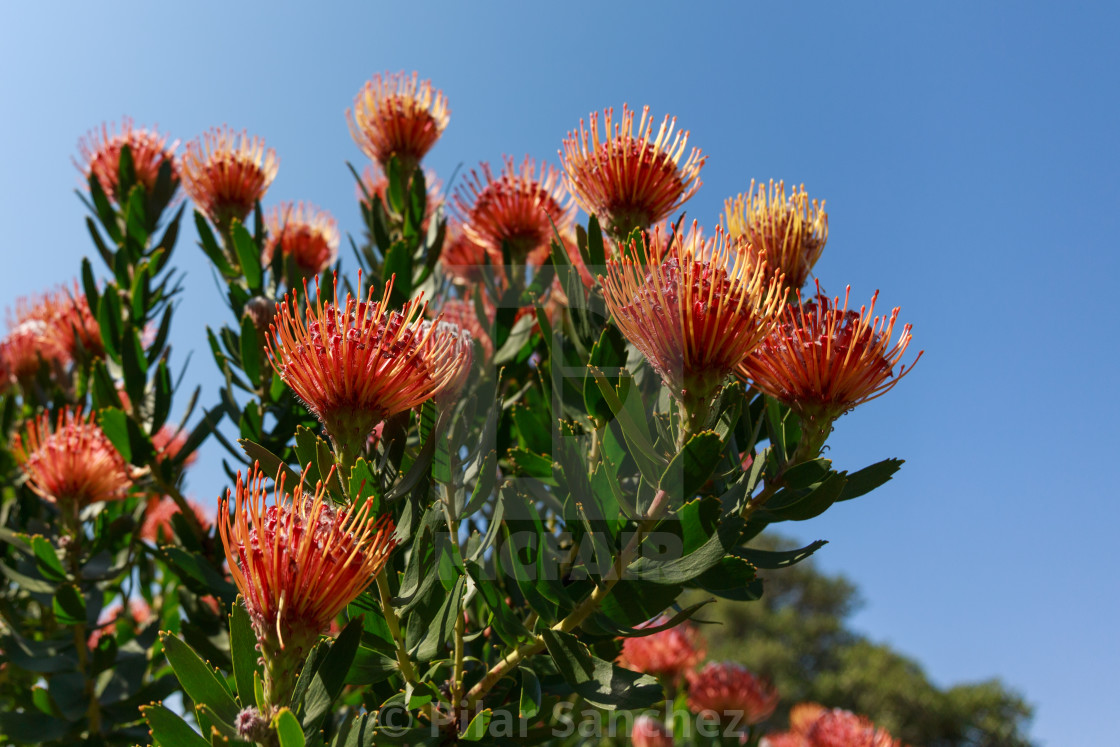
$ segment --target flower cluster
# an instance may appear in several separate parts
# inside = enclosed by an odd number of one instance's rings
[[[805,420],[825,425],[857,405],[882,395],[894,386],[911,370],[921,354],[908,366],[902,366],[895,372],[911,340],[910,325],[905,325],[897,342],[890,344],[899,311],[896,307],[889,317],[873,316],[877,292],[869,305],[857,311],[849,309],[850,287],[841,308],[839,298],[831,299],[821,293],[813,299],[787,308],[780,322],[738,369],[739,374],[769,395],[787,404]]]
[[[777,279],[769,276],[764,263],[758,263],[719,230],[713,242],[700,251],[679,239],[659,257],[649,247],[654,242],[644,238],[642,247],[630,246],[630,256],[607,262],[607,278],[600,277],[609,311],[621,331],[647,358],[691,418],[701,425],[705,412],[723,382],[772,329],[783,305]]]
[[[229,127],[214,128],[186,146],[181,165],[184,189],[199,209],[223,232],[228,231],[234,220],[243,222],[263,196],[277,174],[279,162],[273,150],[265,148],[264,141],[258,137],[249,137],[246,132],[236,133]]]
[[[748,192],[726,200],[724,217],[727,231],[731,236],[744,239],[752,251],[766,261],[773,271],[782,273],[787,287],[796,290],[802,287],[823,251],[828,235],[828,220],[823,201],[810,200],[803,186],[792,190],[787,198],[784,182],[756,186],[753,180]]]
[[[406,174],[410,175],[438,139],[448,124],[450,113],[444,93],[434,89],[429,80],[419,81],[417,72],[408,77],[402,72],[395,74],[375,75],[355,97],[353,109],[347,111],[352,137],[366,155],[387,169],[391,158],[396,157]]]
[[[27,477],[27,484],[31,490],[49,502],[77,509],[96,502],[124,499],[132,482],[128,466],[118,451],[92,419],[92,415],[83,415],[65,407],[58,415],[53,427],[51,415],[44,413],[32,420],[26,431],[16,436],[13,453]]]
[[[395,546],[391,518],[373,516],[370,502],[344,507],[332,506],[322,483],[308,496],[300,485],[287,494],[282,476],[274,488],[270,505],[264,484],[265,476],[257,464],[245,480],[239,472],[236,488],[219,501],[218,526],[230,572],[243,598],[267,664],[282,667],[301,662],[315,640],[380,571]],[[266,682],[272,704],[280,701],[291,683],[281,678],[292,672],[267,671]]]
[[[170,164],[170,180],[168,185],[172,193],[180,180],[174,156],[178,140],[168,145],[166,136],[162,136],[155,130],[135,128],[131,119],[125,116],[119,130],[104,123],[100,130],[93,130],[80,140],[78,145],[82,161],[76,165],[87,177],[94,176],[109,197],[120,205],[128,196],[120,193],[120,160],[123,149],[127,146],[132,160],[136,181],[150,192],[155,188],[161,168],[166,164]]]
[[[662,678],[672,683],[680,683],[704,658],[705,643],[698,630],[687,622],[646,636],[627,638],[623,640],[619,662],[625,667]],[[669,622],[663,615],[640,627],[661,627]]]
[[[604,110],[602,133],[598,126],[598,113],[591,113],[589,131],[581,120],[578,133],[569,132],[561,154],[569,188],[581,208],[601,219],[609,233],[620,239],[625,237],[635,228],[645,229],[667,217],[695,194],[701,185],[698,177],[705,160],[694,147],[684,163],[679,163],[687,148],[688,131],[675,130],[675,117],[666,116],[654,137],[654,118],[649,115],[649,106],[644,107],[636,132],[634,128],[635,112],[624,105],[620,122],[615,122],[613,109]]]
[[[363,447],[374,427],[386,418],[420,404],[458,380],[470,362],[458,340],[444,334],[433,340],[433,327],[422,318],[428,304],[420,298],[408,302],[400,313],[387,308],[393,282],[390,278],[380,301],[376,301],[372,285],[364,302],[348,294],[344,304],[339,306],[336,281],[334,302],[324,303],[321,295],[300,314],[296,291],[290,292],[271,327],[277,339],[268,338],[269,355],[276,372],[320,420],[337,447],[350,454]]]
[[[84,294],[75,281],[72,288],[63,287],[33,298],[17,300],[14,314],[9,314],[8,321],[9,333],[0,343],[0,367],[5,368],[9,376],[20,382],[33,377],[43,363],[58,368],[84,357],[101,357],[104,353],[100,330]]]
[[[575,207],[560,179],[560,172],[551,166],[542,163],[539,168],[528,156],[518,168],[512,157],[507,157],[500,172],[495,174],[488,163],[480,164],[481,174],[474,169],[453,197],[465,232],[471,241],[485,248],[492,264],[503,264],[503,244],[508,247],[514,265],[540,264],[549,253],[552,240],[558,232],[562,239],[569,237],[575,219]]]
[[[317,275],[331,266],[338,258],[339,234],[336,220],[331,214],[310,204],[286,202],[273,208],[267,215],[265,221],[268,233],[268,238],[263,251],[262,263],[269,264],[278,250],[284,258],[291,258],[297,269],[305,275]]]
[[[901,747],[901,743],[893,738],[885,729],[877,728],[869,719],[841,709],[827,709],[815,703],[803,703],[791,708],[789,732],[769,734],[761,740],[761,747]]]
[[[713,713],[721,717],[725,715],[730,718],[734,714],[740,716],[739,721],[744,724],[754,724],[765,720],[777,707],[779,696],[775,689],[742,666],[734,662],[708,662],[700,671],[689,675],[688,703],[691,710],[697,713]]]

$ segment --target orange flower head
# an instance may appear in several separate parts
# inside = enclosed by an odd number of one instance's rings
[[[772,686],[756,677],[740,664],[733,662],[708,662],[700,671],[689,675],[688,707],[695,713],[713,712],[719,717],[739,715],[739,724],[754,724],[763,721],[773,713],[779,701],[778,692]]]
[[[482,349],[484,362],[489,361],[493,354],[493,343],[486,329],[478,318],[474,303],[468,299],[446,299],[440,307],[440,315],[444,322],[450,323],[467,332],[472,340],[477,341]]]
[[[687,149],[688,131],[675,130],[676,118],[666,115],[654,137],[653,131],[654,121],[644,106],[636,133],[634,129],[635,112],[624,105],[621,122],[613,122],[613,108],[604,109],[603,131],[598,130],[598,112],[590,114],[590,127],[587,131],[581,119],[578,133],[568,132],[561,155],[569,187],[580,207],[599,218],[606,230],[617,238],[624,238],[635,228],[647,229],[668,216],[694,195],[701,185],[698,175],[706,160],[694,147],[682,165],[681,159]]]
[[[199,209],[223,232],[228,229],[233,220],[244,221],[265,193],[277,174],[279,161],[271,148],[266,150],[264,142],[260,137],[249,137],[244,130],[239,135],[226,125],[206,132],[202,137],[187,144],[181,165],[184,188]]]
[[[724,218],[727,230],[732,237],[745,239],[751,250],[761,256],[774,272],[784,272],[786,286],[794,290],[802,287],[822,253],[828,236],[828,218],[823,201],[810,200],[803,185],[786,196],[784,182],[775,183],[771,180],[768,186],[752,182],[748,192],[726,201]]]
[[[469,286],[482,284],[487,265],[493,265],[486,247],[474,241],[463,229],[463,224],[457,220],[449,221],[446,236],[439,260],[444,270],[456,280]]]
[[[920,357],[921,352],[909,366],[902,366],[895,372],[911,340],[911,325],[907,324],[892,347],[891,342],[899,311],[896,307],[888,317],[873,316],[878,292],[873,296],[870,306],[857,311],[849,309],[850,287],[846,292],[844,306],[840,307],[839,298],[831,299],[821,293],[818,285],[816,299],[787,307],[781,321],[761,344],[738,368],[738,373],[767,394],[787,404],[805,420],[827,426],[836,418],[860,404],[885,394],[909,372]]]
[[[169,497],[149,499],[141,526],[140,533],[141,538],[154,544],[174,542],[174,537],[172,526],[172,517],[180,511],[178,504]],[[211,525],[211,519],[208,513],[194,501],[188,501],[188,506],[192,511],[203,529],[208,530]]]
[[[432,86],[430,80],[419,81],[417,72],[409,76],[402,72],[394,74],[375,74],[355,97],[353,109],[346,112],[352,136],[358,146],[368,157],[387,169],[391,157],[396,156],[407,176],[411,174],[438,139],[448,124],[450,111],[444,94]]]
[[[264,265],[271,262],[277,249],[286,257],[291,257],[297,267],[306,275],[317,275],[332,265],[338,258],[339,234],[336,219],[328,212],[317,208],[310,204],[286,202],[273,208],[266,216],[266,224],[268,235],[262,258]]]
[[[90,309],[87,299],[75,280],[72,292],[66,286],[29,299],[23,298],[17,300],[14,314],[8,313],[9,334],[0,346],[0,357],[13,376],[21,381],[34,377],[43,362],[59,368],[82,356],[101,357],[104,353],[99,326]]]
[[[705,642],[698,630],[692,625],[686,622],[676,626],[647,636],[627,638],[623,640],[619,662],[625,667],[648,674],[678,682],[697,666],[705,656]],[[668,623],[668,618],[662,616],[641,627],[656,627]]]
[[[812,726],[828,710],[819,704],[810,702],[803,702],[795,705],[790,709],[789,719],[791,731],[795,732],[799,734],[807,735]]]
[[[25,475],[30,489],[48,502],[80,508],[95,502],[124,499],[132,482],[128,466],[117,450],[89,415],[84,416],[66,407],[59,414],[53,430],[50,416],[44,413],[31,421],[25,433],[16,436],[14,454]]]
[[[900,747],[900,742],[892,738],[886,730],[876,728],[874,724],[866,718],[841,709],[832,709],[822,713],[807,731],[806,738],[810,747]]]
[[[470,361],[462,355],[460,346],[449,336],[442,336],[438,343],[430,340],[434,329],[422,319],[428,304],[420,298],[409,301],[400,312],[387,309],[393,281],[387,283],[381,301],[376,301],[372,285],[364,302],[348,294],[342,307],[338,302],[336,277],[334,302],[325,304],[320,296],[300,314],[295,289],[285,298],[271,327],[276,339],[269,338],[269,356],[275,370],[320,421],[339,449],[348,454],[363,447],[374,427],[384,419],[417,406],[457,380]]]
[[[673,747],[674,743],[672,733],[663,722],[649,715],[643,714],[636,718],[631,731],[631,742],[634,747]]]
[[[481,163],[481,175],[474,169],[453,197],[464,224],[463,229],[470,239],[487,250],[492,264],[502,264],[502,244],[508,244],[514,265],[540,264],[548,255],[555,233],[565,236],[571,232],[575,216],[575,206],[560,179],[560,172],[553,167],[542,163],[539,172],[533,160],[527,156],[519,168],[511,157],[505,157],[503,170],[496,177],[487,163]]]
[[[657,241],[644,238],[641,246],[631,245],[629,255],[607,263],[607,278],[600,277],[606,303],[621,332],[643,353],[691,418],[703,415],[725,380],[777,323],[783,302],[778,279],[770,276],[764,263],[756,262],[718,229],[712,243],[702,242],[703,252],[686,244],[682,236],[659,258],[650,248]]]
[[[134,128],[132,118],[124,117],[118,133],[114,125],[102,124],[100,131],[92,130],[78,142],[82,163],[74,162],[86,177],[95,176],[105,193],[119,205],[127,199],[127,194],[120,194],[119,176],[120,172],[120,158],[123,148],[127,145],[133,161],[137,181],[148,193],[154,189],[161,169],[164,163],[170,164],[172,193],[178,186],[179,176],[174,154],[179,142],[167,143],[168,138],[153,130]]]
[[[329,630],[331,623],[365,588],[384,565],[395,544],[392,520],[386,515],[379,519],[371,513],[372,502],[342,507],[332,505],[321,481],[313,495],[306,495],[301,485],[288,494],[281,476],[273,490],[270,506],[264,484],[265,476],[257,464],[244,480],[239,472],[236,489],[219,500],[218,525],[230,572],[243,598],[266,662],[266,689],[283,690],[292,683],[277,682],[272,664],[276,658],[299,665],[319,635]],[[333,469],[326,479],[333,479]]]

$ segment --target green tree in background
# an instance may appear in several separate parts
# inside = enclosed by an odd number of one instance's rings
[[[782,695],[782,704],[769,723],[784,728],[789,708],[798,702],[810,701],[863,714],[908,744],[929,747],[1029,747],[1032,743],[1026,733],[1034,708],[997,679],[940,689],[927,678],[919,663],[883,644],[875,643],[847,627],[848,620],[861,604],[856,588],[846,577],[825,575],[809,560],[777,572],[760,572],[766,589],[760,602],[712,605],[703,617],[723,624],[704,626],[710,659],[734,659],[774,682]],[[792,546],[786,538],[760,538],[756,544],[767,549]]]

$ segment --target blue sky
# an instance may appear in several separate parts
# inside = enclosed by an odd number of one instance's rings
[[[714,226],[724,198],[745,190],[751,179],[784,178],[827,200],[832,233],[816,273],[833,293],[851,283],[855,300],[880,289],[883,309],[899,304],[926,356],[912,375],[887,396],[840,420],[831,455],[843,469],[898,455],[909,463],[888,487],[793,529],[798,538],[832,541],[818,556],[825,568],[855,578],[868,604],[855,621],[868,634],[918,658],[941,685],[998,675],[1038,706],[1033,733],[1046,744],[1107,744],[1116,732],[1110,715],[1120,695],[1116,526],[1120,520],[1109,464],[1116,465],[1116,327],[1108,286],[1117,277],[1120,227],[1118,14],[1111,6],[1023,3],[734,4],[566,3],[417,3],[386,5],[343,3],[317,10],[287,4],[5,3],[0,8],[0,212],[6,267],[0,278],[0,304],[76,276],[81,256],[90,252],[71,158],[84,131],[127,114],[185,141],[222,122],[261,135],[280,157],[280,173],[265,203],[306,198],[334,212],[344,232],[361,231],[346,160],[365,162],[348,135],[344,112],[365,80],[378,71],[417,70],[448,94],[452,123],[426,162],[441,175],[507,154],[556,160],[560,140],[589,112],[625,102],[674,115],[709,158],[688,215]],[[174,343],[178,362],[196,349],[188,374],[214,401],[217,383],[201,325],[226,322],[225,308],[189,230],[181,239],[178,263],[189,275]],[[209,503],[223,486],[219,446],[210,444],[191,478],[191,489]]]

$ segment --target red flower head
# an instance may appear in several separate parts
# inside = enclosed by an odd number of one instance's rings
[[[672,734],[663,722],[648,715],[640,715],[635,721],[631,733],[631,742],[634,747],[673,747],[674,742]]]
[[[346,110],[353,139],[365,154],[386,169],[392,156],[396,156],[406,175],[410,175],[439,138],[449,122],[449,111],[446,98],[442,92],[433,88],[430,80],[419,81],[417,72],[409,76],[402,72],[395,74],[375,75],[355,97],[353,110]]]
[[[725,220],[728,233],[735,238],[743,238],[750,246],[750,250],[764,259],[774,272],[784,272],[786,286],[794,290],[802,287],[823,251],[828,235],[828,218],[823,201],[810,200],[803,185],[786,196],[784,182],[775,183],[771,180],[768,186],[759,184],[756,189],[753,180],[747,193],[725,201]]]
[[[769,277],[765,264],[757,263],[718,229],[714,242],[702,252],[687,246],[682,236],[659,258],[649,247],[657,241],[644,238],[642,248],[632,245],[629,256],[607,262],[607,278],[600,276],[606,303],[618,328],[644,354],[678,400],[690,420],[689,433],[702,426],[709,406],[726,378],[773,328],[783,304],[777,278]]]
[[[877,292],[868,306],[857,311],[848,309],[849,287],[842,309],[837,298],[831,300],[819,292],[814,300],[787,307],[781,322],[762,343],[739,367],[738,372],[765,393],[787,404],[805,420],[827,430],[833,420],[858,405],[882,395],[895,385],[911,370],[921,354],[908,367],[903,365],[895,376],[894,369],[900,362],[911,340],[911,325],[905,325],[897,342],[892,347],[891,340],[899,309],[895,307],[889,318],[873,316]]]
[[[635,228],[646,229],[670,215],[694,194],[701,185],[698,175],[706,159],[694,147],[682,166],[679,162],[687,147],[688,131],[678,131],[674,135],[675,117],[666,116],[654,138],[653,123],[648,106],[644,107],[637,131],[633,131],[635,112],[624,105],[621,122],[613,123],[613,108],[605,109],[602,134],[598,127],[598,112],[590,114],[590,131],[585,130],[582,119],[578,133],[569,132],[561,154],[569,188],[582,208],[602,221],[606,230],[617,238],[624,238]]]
[[[90,309],[86,298],[75,281],[73,290],[63,287],[30,299],[17,299],[15,313],[8,315],[9,334],[0,346],[0,355],[11,376],[22,381],[35,376],[42,362],[60,367],[82,356],[99,357],[104,353],[99,326]]]
[[[200,138],[187,144],[181,164],[184,188],[199,209],[224,233],[234,219],[243,222],[268,189],[278,172],[278,160],[273,149],[265,149],[264,141],[258,137],[249,138],[245,130],[238,134],[228,127],[211,129]]]
[[[739,722],[745,724],[759,723],[771,715],[779,702],[779,695],[773,687],[757,678],[745,668],[735,662],[708,662],[700,672],[689,675],[688,707],[695,713],[712,712],[720,716],[734,714],[741,715]]]
[[[181,511],[178,506],[170,497],[149,499],[141,526],[140,533],[141,538],[154,544],[174,542],[174,538],[171,521],[173,516]],[[198,520],[199,524],[204,530],[208,530],[211,525],[210,515],[199,505],[193,501],[188,501],[188,505]]]
[[[124,117],[119,131],[104,123],[100,130],[93,130],[80,140],[78,145],[82,160],[81,164],[76,164],[86,177],[93,175],[110,198],[121,205],[128,196],[119,193],[120,158],[123,147],[127,144],[133,162],[137,182],[150,192],[154,189],[160,170],[164,163],[170,164],[172,194],[179,184],[179,176],[173,153],[178,146],[178,140],[167,146],[167,136],[161,136],[155,130],[134,129],[132,118]]]
[[[53,431],[50,416],[44,413],[31,421],[25,434],[16,436],[14,453],[27,478],[28,488],[49,502],[80,508],[94,502],[124,499],[132,482],[128,467],[121,455],[89,415],[84,417],[66,407],[59,414]]]
[[[866,718],[841,709],[824,711],[806,732],[806,737],[810,747],[900,747],[900,743],[885,730],[876,728],[874,724]]]
[[[448,229],[439,260],[444,270],[456,280],[469,286],[483,284],[483,274],[487,265],[496,264],[489,257],[486,247],[474,241],[463,229],[463,224],[457,220],[448,221]]]
[[[697,628],[686,622],[674,627],[647,636],[627,638],[623,640],[619,661],[625,667],[648,674],[678,682],[704,659],[705,643]],[[668,618],[661,616],[641,627],[657,627],[668,623]]]
[[[320,210],[310,204],[286,202],[273,208],[266,217],[268,236],[262,258],[264,264],[270,263],[277,249],[286,257],[291,257],[297,267],[306,275],[317,275],[325,270],[338,259],[339,233],[335,219],[326,211]]]
[[[469,238],[486,249],[492,264],[502,264],[502,244],[508,244],[514,265],[540,264],[548,255],[552,241],[558,231],[563,238],[571,232],[575,216],[575,208],[570,196],[560,182],[560,172],[553,167],[541,163],[539,174],[532,158],[526,157],[519,169],[511,157],[505,157],[502,172],[495,177],[488,163],[481,163],[481,176],[474,169],[453,197],[464,224],[463,229]]]
[[[469,367],[470,361],[450,337],[442,337],[438,343],[429,340],[433,328],[422,319],[427,305],[421,298],[412,300],[399,312],[387,309],[393,279],[387,283],[381,300],[376,302],[372,286],[363,302],[348,294],[344,305],[339,307],[336,278],[334,303],[324,303],[321,297],[301,314],[297,302],[297,292],[291,291],[279,308],[277,318],[271,327],[278,340],[268,339],[270,358],[277,373],[324,425],[336,446],[345,454],[354,454],[364,446],[375,425],[390,416],[421,404],[458,379],[464,366]]]
[[[270,704],[282,703],[290,692],[294,671],[320,634],[328,630],[332,621],[361,593],[383,566],[395,545],[391,518],[371,516],[371,502],[345,507],[332,506],[321,482],[313,495],[306,495],[300,485],[290,494],[285,491],[282,476],[272,492],[272,505],[268,504],[263,475],[257,464],[245,480],[239,472],[232,515],[229,510],[233,491],[219,501],[218,525],[231,575],[242,596],[261,647],[266,666],[265,688]]]
[[[489,361],[493,354],[493,343],[487,331],[477,316],[474,304],[470,299],[449,299],[444,301],[440,309],[440,315],[443,321],[450,323],[466,331],[472,340],[478,342],[482,349],[484,363]]]

